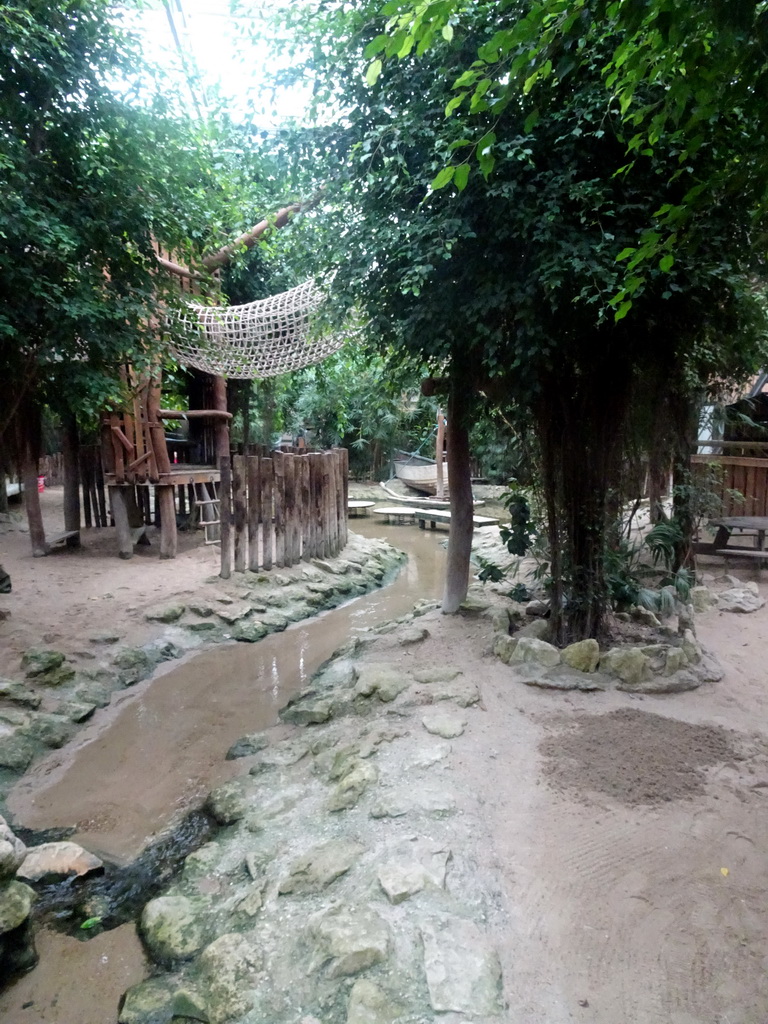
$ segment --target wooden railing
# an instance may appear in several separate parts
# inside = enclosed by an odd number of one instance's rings
[[[723,516],[768,516],[768,441],[727,441],[700,439],[698,447],[710,450],[691,457],[694,475],[721,500]]]

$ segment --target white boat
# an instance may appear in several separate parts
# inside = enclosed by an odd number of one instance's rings
[[[437,465],[435,461],[421,456],[399,452],[395,455],[394,467],[397,478],[414,490],[434,496],[437,492]],[[443,462],[443,487],[444,497],[448,496],[448,470],[447,463]]]

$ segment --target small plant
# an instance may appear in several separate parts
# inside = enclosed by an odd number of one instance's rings
[[[510,590],[508,594],[509,598],[519,603],[530,601],[532,595],[528,588],[522,583],[516,583]]]
[[[477,574],[477,579],[481,582],[499,582],[505,577],[505,570],[495,563],[479,555],[474,555],[475,559],[481,570]]]
[[[526,494],[520,489],[512,488],[502,496],[502,500],[510,514],[510,525],[501,528],[500,532],[502,541],[506,544],[510,553],[522,557],[529,552],[537,536],[537,531],[533,521],[530,504]]]

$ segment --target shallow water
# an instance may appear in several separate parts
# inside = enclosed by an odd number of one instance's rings
[[[66,751],[57,751],[31,771],[11,792],[8,803],[15,823],[34,829],[76,826],[75,841],[119,864],[133,860],[152,837],[182,819],[216,784],[242,771],[236,762],[225,761],[226,750],[241,736],[276,724],[278,712],[324,662],[357,631],[404,615],[420,598],[439,598],[442,586],[445,535],[362,520],[353,524],[355,531],[368,536],[384,537],[410,557],[392,584],[253,644],[220,645],[189,657],[118,697]],[[40,943],[41,964],[0,997],[0,1020],[9,1024],[34,1024],[55,1020],[56,1024],[105,1024],[116,1019],[116,1001],[111,990],[108,995],[89,965],[120,958],[122,988],[141,979],[148,970],[130,925],[98,936],[87,943],[45,932]],[[75,970],[82,984],[64,983]],[[115,946],[117,932],[130,936]]]

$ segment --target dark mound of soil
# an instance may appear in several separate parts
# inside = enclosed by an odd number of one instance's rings
[[[633,709],[622,709],[602,715],[580,715],[570,731],[543,739],[540,748],[545,760],[544,771],[553,785],[588,796],[589,791],[607,795],[627,805],[656,804],[694,797],[704,792],[707,779],[705,769],[740,758],[733,747],[732,734],[719,727],[695,725]]]

